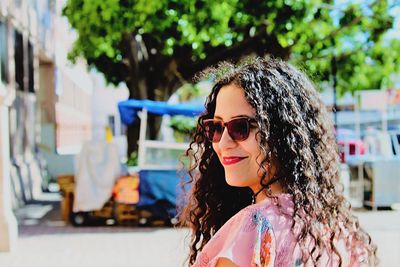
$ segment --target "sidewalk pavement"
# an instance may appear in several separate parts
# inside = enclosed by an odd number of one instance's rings
[[[189,232],[186,228],[144,228],[122,227],[83,227],[77,228],[67,225],[60,220],[59,203],[57,202],[39,207],[30,207],[30,211],[36,209],[38,215],[40,210],[48,212],[42,219],[19,218],[21,222],[17,249],[9,253],[0,253],[0,267],[109,267],[186,266],[185,261],[188,250]],[[354,212],[359,217],[362,227],[370,233],[374,242],[378,245],[378,252],[381,262],[380,266],[398,266],[400,262],[400,211],[363,211]]]
[[[113,226],[95,227],[74,227],[66,224],[61,219],[60,209],[58,200],[30,205],[16,212],[19,223],[19,237],[16,250],[8,253],[0,253],[0,267],[130,267],[183,266],[188,252],[189,229],[181,228],[162,227],[158,228],[152,227]]]
[[[361,227],[367,231],[371,235],[372,241],[378,246],[378,255],[380,262],[379,266],[385,267],[400,266],[400,210],[374,210],[376,211],[366,210],[354,212],[354,213],[359,219]]]

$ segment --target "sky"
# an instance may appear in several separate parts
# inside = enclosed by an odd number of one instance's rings
[[[389,30],[385,35],[385,38],[391,39],[395,38],[400,39],[400,1],[398,0],[389,0],[389,5],[391,8],[389,12],[390,14],[391,15],[395,17],[394,26],[393,24],[393,29]],[[363,0],[336,0],[334,5],[337,7],[344,7],[352,3],[357,3],[365,5],[367,5],[372,1],[370,0],[369,1]]]
[[[400,39],[400,4],[398,4],[398,5],[391,9],[390,14],[395,17],[395,20],[393,28],[387,34],[389,38],[395,38]]]

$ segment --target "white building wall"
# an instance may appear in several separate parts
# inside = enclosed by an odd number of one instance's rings
[[[105,129],[110,126],[108,119],[111,115],[114,117],[114,121],[115,123],[113,131],[115,136],[119,136],[123,135],[121,123],[117,104],[121,101],[128,99],[129,95],[128,90],[126,86],[122,84],[117,88],[111,86],[107,86],[103,77],[102,74],[97,73],[93,73],[94,91],[92,99],[92,124],[93,122],[92,138],[95,140],[105,140]]]

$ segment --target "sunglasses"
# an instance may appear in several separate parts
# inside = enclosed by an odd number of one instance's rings
[[[224,123],[220,120],[212,119],[203,120],[203,124],[207,138],[212,142],[219,142],[221,138],[225,128],[226,127],[229,135],[233,141],[243,141],[247,139],[249,135],[251,128],[255,128],[256,120],[253,118],[244,117],[240,118],[236,118]]]

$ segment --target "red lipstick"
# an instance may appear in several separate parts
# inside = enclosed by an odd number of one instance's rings
[[[230,165],[235,164],[248,157],[223,157],[222,163],[224,164],[222,165]]]

